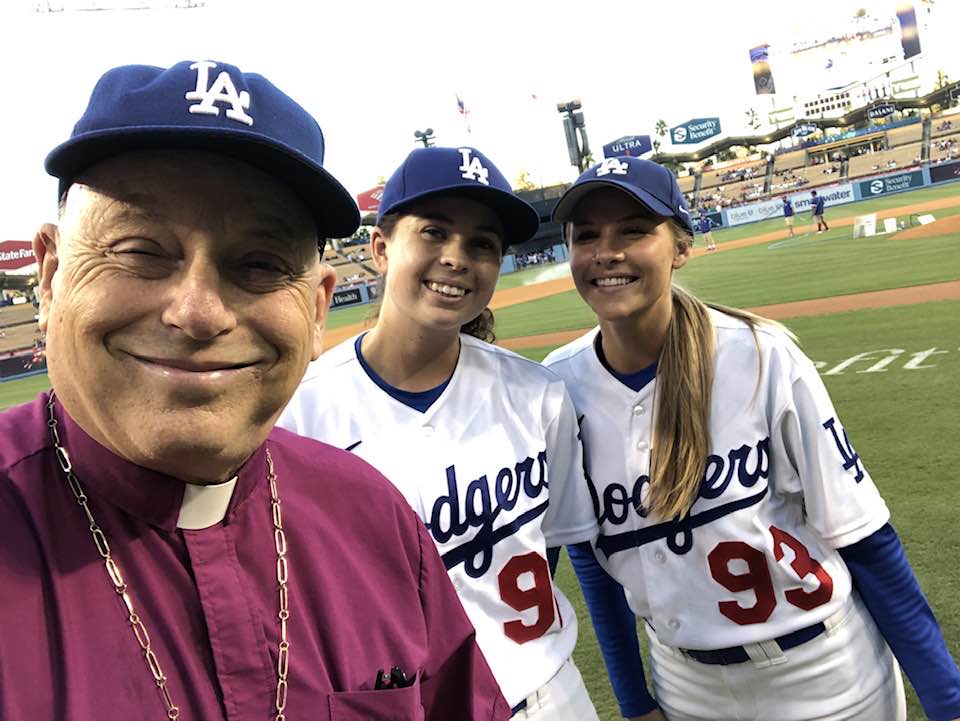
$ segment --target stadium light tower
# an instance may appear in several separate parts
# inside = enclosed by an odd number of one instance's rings
[[[423,144],[424,147],[429,147],[432,145],[435,138],[433,129],[428,127],[425,131],[415,130],[414,135],[415,139]]]
[[[570,162],[581,172],[585,170],[590,151],[585,125],[584,115],[581,111],[582,104],[578,98],[564,103],[557,103],[557,111],[562,115]]]

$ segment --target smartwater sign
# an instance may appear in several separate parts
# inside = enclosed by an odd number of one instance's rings
[[[920,170],[903,173],[876,178],[872,180],[858,182],[861,198],[869,198],[889,193],[923,187],[923,176]]]
[[[674,127],[670,131],[673,144],[694,144],[702,142],[720,134],[721,127],[719,118],[696,118]]]
[[[634,135],[632,136],[625,136],[603,146],[604,158],[621,157],[625,156],[634,157],[638,157],[652,150],[652,145],[650,135]]]
[[[783,201],[779,198],[748,205],[730,208],[724,211],[726,215],[728,225],[733,226],[768,219],[773,217],[782,216]],[[848,184],[817,188],[818,195],[824,199],[826,207],[853,202],[855,198],[853,185]],[[789,196],[793,206],[795,213],[809,211],[811,206],[811,198],[810,191],[795,193]]]

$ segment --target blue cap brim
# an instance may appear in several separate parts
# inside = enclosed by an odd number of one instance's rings
[[[636,188],[630,184],[606,178],[598,178],[583,181],[576,184],[567,190],[555,206],[551,217],[553,221],[560,224],[567,222],[576,205],[588,194],[604,186],[617,188],[639,202],[655,215],[663,217],[676,217],[674,210],[644,190]],[[688,220],[681,218],[677,220],[684,226],[688,226]]]
[[[350,194],[330,173],[295,150],[275,141],[259,141],[246,132],[232,132],[228,129],[198,128],[194,131],[180,127],[146,127],[111,129],[77,135],[58,146],[49,153],[45,161],[45,169],[51,175],[60,179],[62,184],[69,184],[83,171],[104,160],[124,153],[142,150],[169,149],[194,150],[222,154],[250,164],[271,176],[294,192],[315,218],[320,238],[343,238],[351,236],[359,227],[360,215],[356,203]]]
[[[402,202],[390,208],[388,212],[402,211],[418,201],[437,195],[456,195],[470,198],[489,207],[499,217],[504,228],[506,246],[522,243],[533,237],[539,228],[540,219],[533,207],[514,194],[492,187],[477,185],[466,186],[462,184],[458,184],[434,189],[406,198]],[[378,223],[383,214],[377,217]]]

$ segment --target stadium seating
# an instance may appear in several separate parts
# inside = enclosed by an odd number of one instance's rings
[[[29,303],[5,306],[0,307],[0,328],[25,323],[34,322],[37,311],[33,304]]]
[[[807,154],[806,149],[792,151],[778,155],[775,158],[774,172],[792,169],[804,166],[806,162]]]
[[[0,353],[6,353],[31,347],[38,338],[43,335],[35,322],[31,322],[11,327],[4,328],[0,337]]]
[[[957,133],[960,129],[960,115],[956,115],[948,118],[939,118],[931,119],[931,138],[936,138]]]
[[[871,174],[876,174],[906,168],[917,165],[917,161],[921,154],[922,142],[916,142],[910,144],[897,147],[889,150],[861,155],[850,158],[848,169],[848,177],[853,178]]]
[[[684,176],[678,178],[678,183],[680,188],[682,192],[688,193],[693,191],[695,186],[695,177],[691,175],[692,176]]]
[[[946,160],[951,160],[960,157],[960,133],[955,133],[952,135],[944,135],[931,140],[930,149],[930,162],[940,162]],[[960,128],[959,122],[956,127]]]
[[[753,170],[753,180],[758,179],[762,182],[764,174],[764,170],[766,163],[765,159],[760,161],[754,161],[735,166],[730,166],[715,170],[703,173],[703,177],[701,183],[701,190],[718,186],[739,182],[740,178],[735,178],[725,179],[732,173],[747,171]]]
[[[891,148],[918,142],[922,141],[922,123],[917,122],[910,125],[894,128],[887,131],[887,147]]]

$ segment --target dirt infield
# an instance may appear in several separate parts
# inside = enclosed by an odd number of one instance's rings
[[[942,300],[960,300],[960,280],[933,284],[839,296],[755,307],[748,310],[765,317],[777,320],[802,316],[818,315],[857,310],[905,305]],[[500,340],[496,344],[512,350],[560,345],[571,341],[584,334],[589,328]]]
[[[898,240],[903,240],[922,239],[952,233],[960,233],[960,215],[952,216],[924,225],[917,226],[898,233],[893,237]]]
[[[497,292],[493,297],[489,307],[494,310],[558,294],[575,288],[571,277],[566,277],[550,281],[516,287]],[[957,198],[942,198],[929,201],[901,206],[877,213],[879,219],[957,206]],[[787,230],[783,229],[720,244],[716,252],[722,252],[787,239]],[[328,349],[355,335],[367,327],[363,322],[326,331],[324,346]],[[907,233],[937,227],[931,234],[940,234],[957,231],[957,226],[949,226],[950,222],[960,222],[960,216],[957,216],[899,233],[894,237],[907,240]],[[772,318],[825,313],[859,309],[853,305],[832,309],[827,308],[808,312],[794,312],[789,315],[773,315],[765,309],[755,311]],[[560,340],[555,340],[525,344],[528,338],[504,340],[501,345],[512,348],[541,346],[564,342]],[[828,218],[832,227],[852,226],[856,215]],[[860,296],[840,296],[836,299],[830,298],[813,301],[803,301],[798,304],[781,304],[785,306],[824,303],[840,299],[853,299]],[[795,226],[795,233],[815,232],[815,225]],[[927,301],[923,300],[908,300],[909,296],[901,296],[905,299],[885,305],[895,305]],[[706,254],[705,248],[699,247],[693,249],[693,257]],[[899,289],[877,293],[898,293],[911,289]],[[763,306],[767,309],[776,309],[780,306]],[[549,335],[528,337],[543,339]],[[860,307],[883,307],[876,305],[866,305]],[[862,295],[869,296],[878,294],[868,293]],[[942,287],[951,284],[935,284]],[[941,298],[928,298],[925,300],[935,300]],[[572,337],[582,333],[578,330]]]

